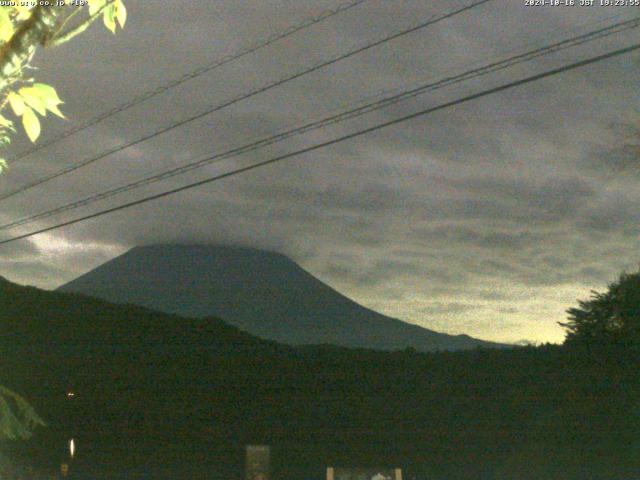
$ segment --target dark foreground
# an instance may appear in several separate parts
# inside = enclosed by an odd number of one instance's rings
[[[636,351],[603,347],[592,350],[554,346],[425,354],[407,351],[389,353],[324,347],[296,349],[251,337],[217,319],[191,320],[130,306],[119,306],[76,295],[47,292],[2,282],[0,289],[0,314],[4,384],[25,395],[48,422],[30,441],[2,445],[10,461],[49,473],[68,460],[68,440],[74,437],[77,447],[69,479],[239,479],[244,477],[244,445],[269,443],[273,449],[272,475],[274,479],[323,479],[328,465],[382,465],[403,467],[404,479],[640,479],[640,357]]]

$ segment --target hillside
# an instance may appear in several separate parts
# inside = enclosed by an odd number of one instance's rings
[[[241,398],[251,398],[253,385],[245,383],[244,370],[249,371],[289,348],[253,337],[215,318],[195,320],[163,314],[139,307],[112,304],[82,295],[49,292],[0,280],[0,327],[3,333],[0,345],[3,361],[1,368],[3,383],[26,395],[47,420],[48,428],[39,430],[34,439],[23,446],[28,451],[15,453],[25,459],[39,458],[41,463],[51,468],[67,457],[65,447],[69,438],[76,438],[79,453],[76,468],[86,471],[88,478],[120,478],[149,463],[148,467],[170,472],[177,455],[185,462],[192,463],[194,451],[216,438],[220,448],[211,448],[203,460],[213,461],[237,446],[240,427],[234,433],[234,425],[244,410],[235,403]],[[160,448],[165,455],[148,463],[145,459]],[[75,392],[70,399],[67,392]]]
[[[195,320],[164,314],[131,305],[117,305],[81,295],[49,292],[0,281],[0,344],[2,383],[26,395],[50,425],[24,444],[2,445],[6,455],[53,470],[69,457],[65,449],[69,438],[76,439],[77,453],[72,465],[76,479],[216,479],[243,478],[242,447],[250,443],[272,444],[274,479],[322,479],[327,465],[402,465],[407,478],[450,479],[464,478],[511,479],[583,479],[588,471],[592,478],[637,478],[623,475],[640,470],[637,435],[640,420],[633,415],[640,388],[633,360],[623,362],[630,368],[612,370],[575,352],[556,346],[429,353],[354,350],[329,346],[294,348],[252,337],[214,318]]]
[[[454,350],[473,348],[478,346],[497,347],[501,345],[474,339],[466,335],[446,335],[388,317],[361,306],[321,282],[284,255],[265,251],[237,247],[157,245],[135,248],[72,281],[61,287],[60,291],[82,293],[118,303],[129,303],[194,318],[216,316],[254,335],[292,345],[327,344],[357,348],[396,350],[410,347],[421,351]]]

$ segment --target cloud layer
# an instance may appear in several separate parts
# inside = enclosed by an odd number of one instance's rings
[[[593,288],[603,288],[621,269],[637,267],[640,193],[638,167],[638,54],[633,54],[482,99],[153,203],[2,247],[0,258],[1,275],[20,282],[53,288],[137,244],[164,242],[211,242],[234,243],[279,250],[340,291],[371,308],[434,329],[501,341],[561,341],[564,311]],[[5,202],[2,221],[36,213],[212,152],[219,152],[338,111],[369,97],[423,83],[633,16],[634,9],[526,7],[520,2],[497,0],[426,30],[387,44],[229,108]],[[41,52],[36,60],[39,78],[58,87],[71,122],[80,122],[146,90],[338,4],[330,1],[178,2],[128,0],[129,25],[115,37],[97,27],[61,49]],[[189,115],[446,10],[465,2],[372,1],[188,83],[11,166],[0,182],[2,192]],[[126,200],[300,148],[524,76],[634,42],[633,31],[483,78],[425,95],[347,123],[329,127],[121,197]],[[45,124],[45,138],[71,125],[52,121]],[[76,213],[80,214],[119,203],[114,199]],[[17,140],[11,152],[19,152],[28,145]]]

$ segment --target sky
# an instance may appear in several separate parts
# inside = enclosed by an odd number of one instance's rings
[[[638,269],[640,107],[640,55],[636,52],[466,103],[147,204],[0,246],[0,275],[18,283],[53,289],[138,245],[162,243],[236,244],[279,251],[337,290],[371,309],[438,331],[506,342],[562,342],[565,310],[615,279],[621,271]],[[496,0],[260,94],[6,200],[0,211],[2,223],[38,213],[189,161],[237,147],[376,98],[430,82],[638,15],[638,7],[527,6],[524,0]],[[58,88],[68,120],[46,119],[43,123],[43,141],[119,104],[345,3],[326,0],[167,1],[127,0],[128,25],[115,36],[97,24],[80,37],[56,49],[40,49],[33,62],[35,77]],[[16,162],[0,177],[0,194],[330,58],[470,3],[466,1],[368,0],[362,4],[181,85]],[[318,143],[527,76],[638,42],[637,29],[423,95],[362,117],[299,136],[190,173],[33,224],[0,233],[3,239]],[[30,146],[18,135],[6,153],[9,160]]]

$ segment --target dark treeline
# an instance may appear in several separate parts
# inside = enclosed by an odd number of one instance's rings
[[[595,351],[578,346],[548,346],[424,354],[409,350],[390,353],[329,347],[292,348],[251,337],[217,319],[189,320],[126,305],[120,306],[77,295],[53,293],[2,282],[0,286],[0,322],[2,327],[3,383],[26,396],[48,423],[26,442],[8,442],[2,447],[15,462],[29,462],[42,471],[55,470],[67,456],[67,439],[76,438],[77,454],[71,465],[75,478],[228,478],[243,478],[243,445],[263,442],[272,446],[274,479],[323,478],[327,465],[375,465],[402,466],[406,479],[640,479],[640,358],[628,348],[602,346]]]

